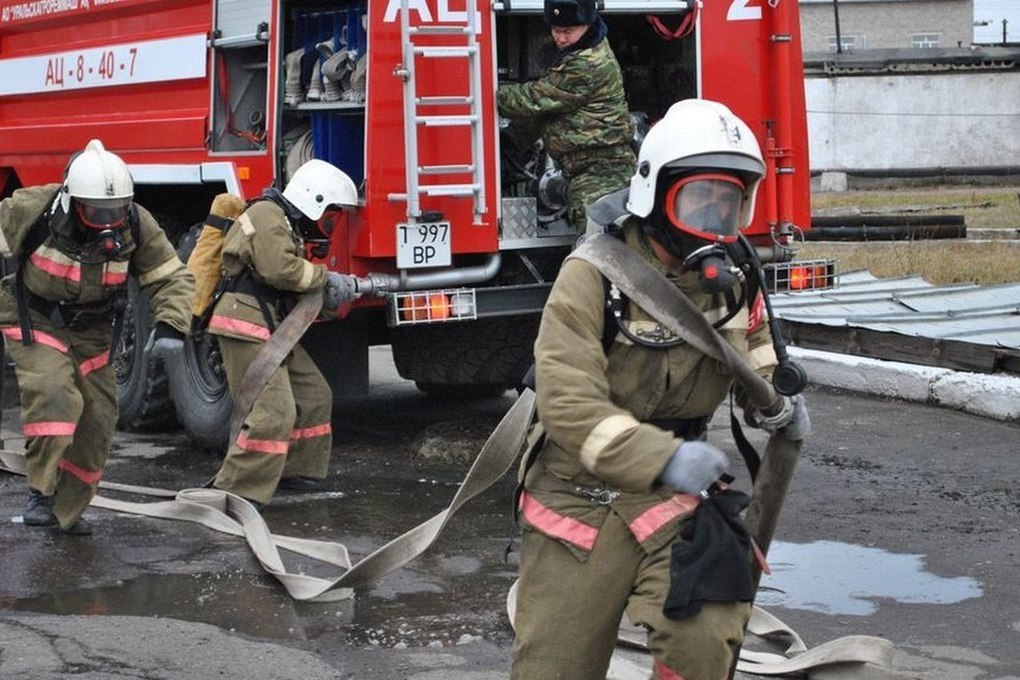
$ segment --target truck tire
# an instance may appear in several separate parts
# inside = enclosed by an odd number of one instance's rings
[[[227,445],[229,422],[233,407],[222,365],[222,359],[215,336],[203,332],[199,337],[190,334],[185,340],[184,351],[179,361],[171,362],[167,369],[169,380],[169,390],[177,415],[177,419],[189,438],[199,447],[224,451]],[[178,247],[178,255],[183,262],[187,262],[196,243],[202,224],[196,224],[190,228]]]
[[[168,381],[163,362],[147,355],[143,349],[154,324],[148,302],[134,278],[129,280],[127,303],[120,340],[113,361],[116,378],[119,411],[118,428],[129,431],[149,431],[171,429],[175,427],[177,422],[169,392]]]
[[[476,398],[501,394],[508,389],[517,387],[532,362],[533,344],[538,331],[539,315],[530,315],[482,319],[470,322],[415,326],[396,329],[392,339],[392,352],[397,371],[405,379],[413,380],[419,389],[431,395],[444,398]]]
[[[177,413],[177,418],[189,438],[199,447],[222,451],[226,450],[230,417],[233,409],[233,404],[228,388],[217,341],[211,334],[203,333],[199,339],[190,336],[186,339],[183,353],[179,361],[172,362],[168,370],[170,391]]]

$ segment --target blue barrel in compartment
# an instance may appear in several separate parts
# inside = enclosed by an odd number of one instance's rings
[[[311,122],[313,153],[315,158],[328,161],[348,174],[357,186],[364,180],[364,115],[360,112],[356,113],[329,111],[312,111],[310,115]]]

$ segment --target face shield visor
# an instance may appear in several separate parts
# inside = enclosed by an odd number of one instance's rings
[[[742,202],[746,187],[740,179],[731,175],[715,173],[700,173],[682,177],[671,186],[665,196],[664,212],[671,225],[692,236],[712,242],[733,243],[738,236]]]
[[[78,220],[84,226],[90,229],[100,231],[121,229],[126,223],[128,218],[132,201],[130,198],[107,199],[96,199],[74,198],[75,208]]]

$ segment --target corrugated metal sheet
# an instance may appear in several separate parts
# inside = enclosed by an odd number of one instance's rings
[[[969,284],[935,286],[918,277],[879,279],[864,270],[840,275],[838,287],[827,291],[778,294],[772,296],[773,311],[783,322],[891,333],[923,338],[948,340],[1020,350],[1020,283],[991,286],[980,286]]]

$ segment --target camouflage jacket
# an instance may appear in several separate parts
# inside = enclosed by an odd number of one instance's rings
[[[499,114],[524,127],[536,127],[551,155],[569,175],[576,171],[573,166],[586,161],[585,152],[631,144],[633,129],[625,97],[621,70],[606,38],[592,47],[568,53],[541,78],[525,83],[500,85],[497,96]]]
[[[526,525],[562,541],[573,551],[583,554],[609,512],[615,512],[630,526],[640,545],[651,551],[673,539],[678,523],[672,520],[695,508],[698,497],[674,492],[657,484],[657,478],[682,440],[675,434],[650,421],[709,418],[726,397],[733,380],[726,366],[684,342],[671,343],[671,334],[634,303],[627,304],[622,322],[634,336],[660,339],[661,347],[638,345],[618,331],[608,351],[604,350],[605,296],[602,274],[587,261],[571,258],[564,262],[545,306],[535,347],[537,406],[545,436],[539,456],[526,475],[521,511]],[[745,305],[718,330],[761,375],[770,375],[776,359],[767,325],[760,316],[753,321]],[[711,322],[726,315],[724,297],[701,292],[697,273],[670,273],[653,253],[636,219],[629,221],[625,233],[627,244],[677,285]],[[606,491],[602,504],[591,497],[592,491]],[[565,526],[583,530],[560,533]],[[538,431],[532,431],[531,442],[536,442]]]
[[[16,258],[25,257],[23,280],[28,291],[46,301],[64,303],[73,309],[105,310],[111,320],[115,314],[108,302],[125,291],[129,275],[135,277],[148,298],[155,317],[184,333],[189,332],[191,319],[191,301],[194,289],[193,277],[186,269],[155,219],[148,211],[136,204],[138,220],[138,243],[134,243],[131,232],[125,234],[126,242],[119,252],[103,263],[86,263],[75,260],[61,249],[58,241],[51,234],[31,253],[25,253],[22,246],[36,222],[50,206],[60,185],[52,184],[20,189],[0,204],[0,228],[7,244],[0,244]],[[18,312],[13,290],[13,275],[3,281],[3,293],[0,297],[0,324],[18,323]]]
[[[234,223],[225,235],[222,254],[224,275],[233,278],[248,270],[257,283],[279,294],[278,300],[289,298],[289,294],[306,292],[324,287],[327,274],[324,266],[312,264],[304,257],[304,241],[294,231],[281,206],[269,200],[261,200],[252,204]],[[255,295],[245,292],[225,292],[218,302],[209,323],[209,331],[215,334],[247,340],[266,341],[271,333],[262,306]],[[271,300],[264,300],[275,324],[282,316],[280,307]]]

